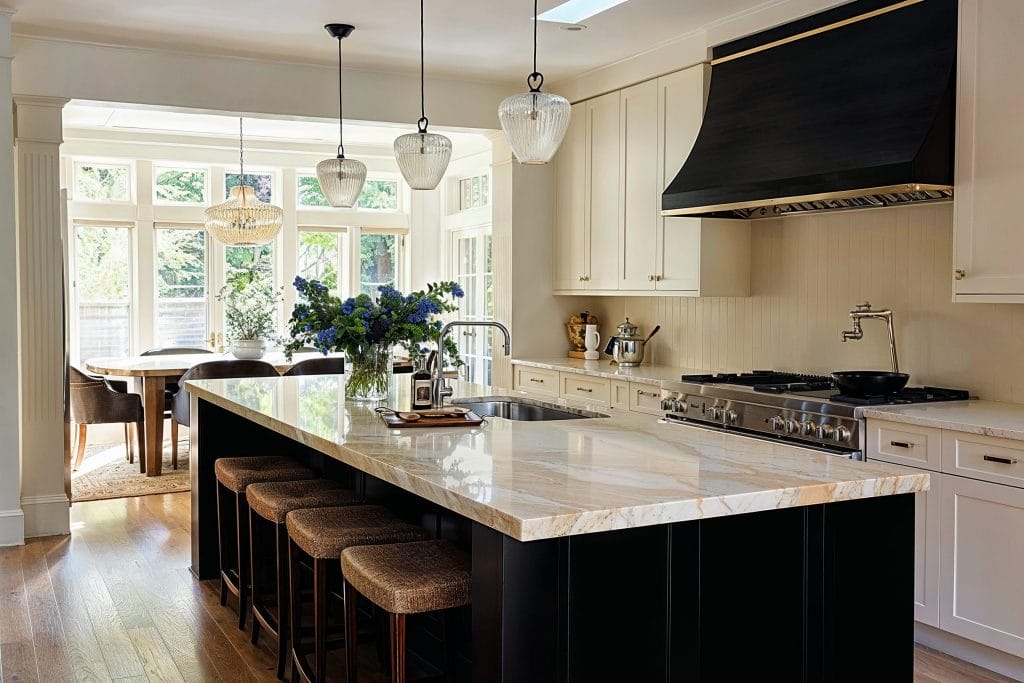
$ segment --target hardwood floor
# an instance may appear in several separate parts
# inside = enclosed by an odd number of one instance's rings
[[[248,635],[237,629],[235,610],[219,607],[217,582],[197,582],[189,572],[189,493],[78,503],[72,509],[72,536],[32,539],[24,547],[0,548],[0,682],[110,681],[245,681],[275,681],[276,657],[265,637],[258,648],[249,644]],[[1006,682],[1006,678],[920,646],[916,652],[915,683]],[[386,681],[377,666],[372,643],[360,652],[360,681]],[[332,657],[331,666],[338,679],[345,678],[340,658]]]

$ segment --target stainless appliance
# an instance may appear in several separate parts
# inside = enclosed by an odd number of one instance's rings
[[[864,460],[864,427],[860,408],[867,405],[916,403],[968,399],[968,391],[930,387],[911,387],[887,396],[846,396],[839,394],[833,379],[827,376],[773,371],[756,371],[738,374],[683,375],[680,382],[663,383],[662,407],[666,412],[666,421],[737,433],[761,439],[782,441],[857,460]]]

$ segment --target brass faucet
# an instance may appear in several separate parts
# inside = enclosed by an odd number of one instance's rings
[[[853,322],[853,329],[844,331],[841,334],[843,343],[852,340],[859,340],[863,338],[863,332],[861,324],[862,319],[878,319],[886,322],[888,333],[892,366],[894,374],[899,372],[897,353],[894,332],[892,311],[888,309],[878,310],[872,310],[870,302],[863,302],[850,311],[849,315]]]

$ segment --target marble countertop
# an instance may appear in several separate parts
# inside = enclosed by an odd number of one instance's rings
[[[607,359],[591,361],[565,357],[553,358],[514,358],[512,364],[544,369],[652,384],[660,384],[667,381],[679,382],[683,374],[702,374],[710,371],[704,369],[695,369],[661,365],[642,365],[637,367],[621,368]]]
[[[1024,404],[979,400],[968,400],[914,405],[873,407],[862,409],[863,417],[985,435],[996,437],[1024,440]]]
[[[657,418],[620,411],[607,418],[524,423],[491,417],[479,428],[388,429],[371,406],[344,400],[343,376],[300,377],[205,380],[187,384],[195,395],[322,452],[360,470],[518,540],[525,541],[927,490],[928,474],[886,464],[855,462],[798,447],[680,425],[659,423]],[[501,394],[500,390],[454,381],[455,397]],[[405,410],[409,403],[409,383],[399,380],[388,404]]]

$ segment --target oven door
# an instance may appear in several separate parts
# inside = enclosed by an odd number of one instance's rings
[[[685,425],[713,431],[723,432],[770,442],[779,442],[806,449],[858,461],[865,460],[862,450],[839,446],[834,446],[811,442],[778,434],[769,434],[746,429],[696,421],[670,413],[661,421],[670,424]]]

